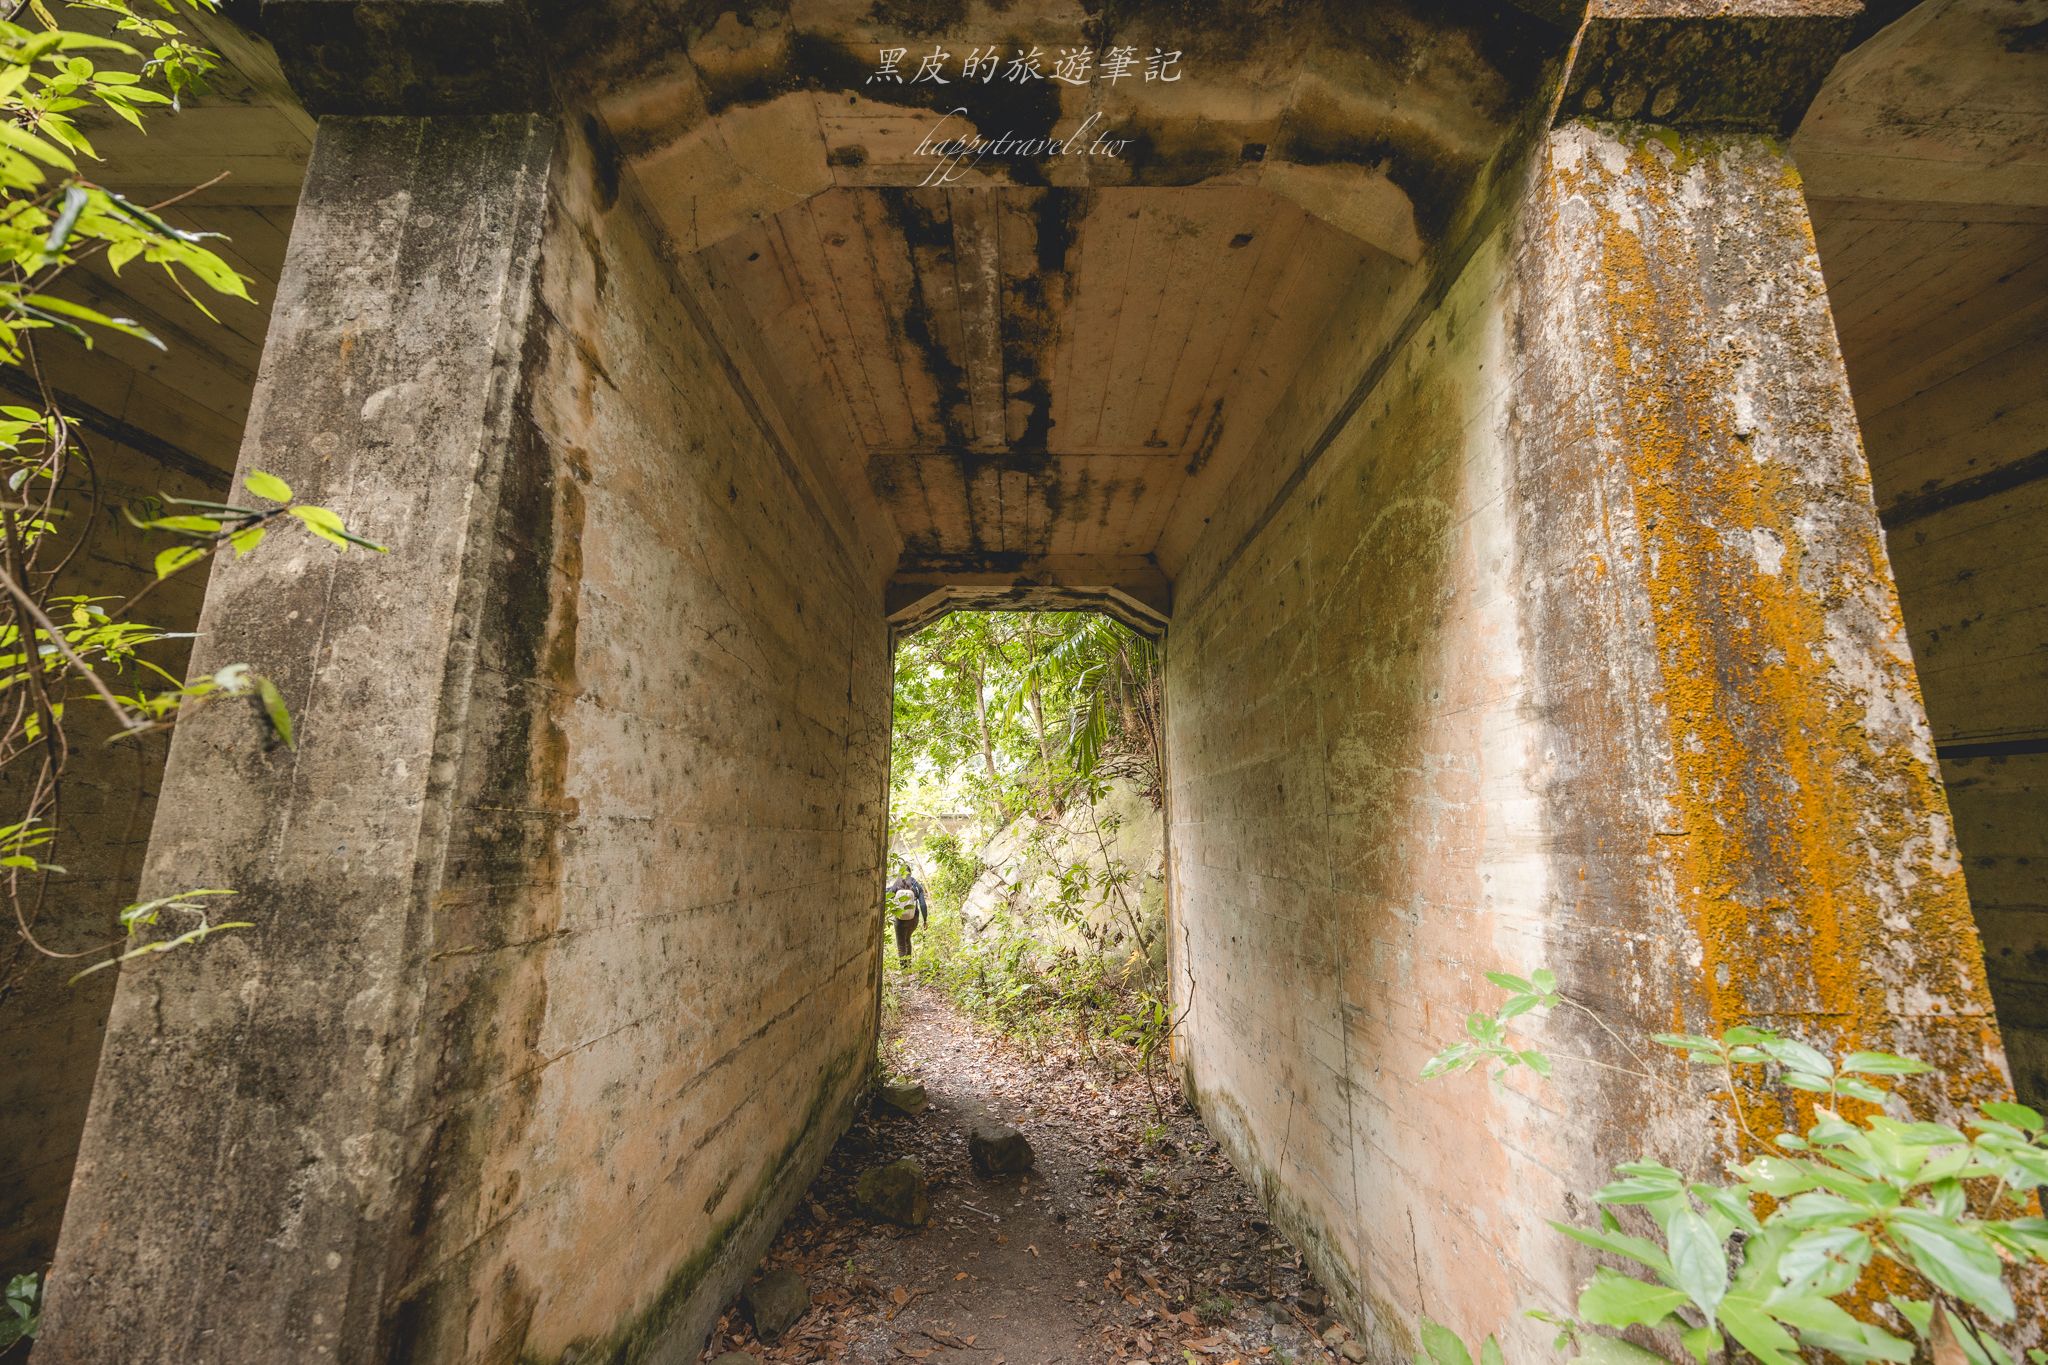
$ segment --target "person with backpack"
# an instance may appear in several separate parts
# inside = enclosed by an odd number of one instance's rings
[[[906,862],[899,862],[900,874],[885,887],[885,912],[894,924],[899,960],[908,961],[911,955],[912,937],[915,930],[928,922],[928,907],[925,889]]]

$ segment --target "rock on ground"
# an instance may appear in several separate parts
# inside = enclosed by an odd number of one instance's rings
[[[758,1336],[764,1341],[772,1342],[797,1322],[810,1307],[811,1297],[805,1281],[789,1269],[776,1269],[768,1272],[743,1292],[742,1305]]]
[[[1027,1173],[1033,1166],[1034,1154],[1029,1141],[1018,1128],[994,1122],[985,1122],[975,1126],[969,1136],[969,1152],[976,1171],[985,1178]]]
[[[906,1226],[923,1226],[929,1215],[929,1203],[924,1172],[920,1163],[913,1159],[904,1158],[863,1171],[856,1185],[856,1200],[861,1209],[871,1216]]]
[[[883,1084],[877,1088],[877,1099],[885,1107],[908,1116],[916,1116],[924,1112],[928,1104],[927,1093],[921,1084],[910,1082],[897,1084]]]

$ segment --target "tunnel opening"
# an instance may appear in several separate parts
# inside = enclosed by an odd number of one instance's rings
[[[1137,1056],[1116,1055],[1110,1069],[1140,1063],[1157,1074],[1167,1068],[1170,1007],[1165,840],[1165,705],[1163,667],[1158,645],[1109,617],[1083,612],[952,612],[896,642],[888,848],[893,877],[913,877],[924,918],[915,926],[916,951],[895,962],[1000,1029],[1032,1038],[1047,1029],[1106,1044],[1137,1042]]]

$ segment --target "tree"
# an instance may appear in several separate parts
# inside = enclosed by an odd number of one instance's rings
[[[915,785],[958,784],[978,807],[1007,819],[1024,812],[1058,813],[1090,782],[1118,777],[1134,782],[1158,807],[1162,796],[1161,685],[1157,647],[1110,618],[1090,613],[955,613],[933,623],[898,647],[892,788],[901,794]]]

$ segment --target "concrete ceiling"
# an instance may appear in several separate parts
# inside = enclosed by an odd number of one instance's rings
[[[1810,197],[1819,253],[1937,738],[1975,740],[2041,732],[2038,697],[2048,684],[2041,651],[2045,553],[2038,526],[2048,473],[2048,222],[2048,0],[1926,0],[1839,63],[1792,142]]]
[[[1210,468],[1229,469],[1250,454],[1265,416],[1318,340],[1346,285],[1370,271],[1393,281],[1410,267],[1337,230],[1269,190],[1207,188],[830,190],[734,234],[707,253],[712,282],[731,317],[754,326],[787,398],[806,407],[818,439],[845,441],[917,565],[970,567],[1050,556],[1152,554],[1170,518],[1200,504]]]
[[[595,25],[586,55],[556,68],[586,82],[591,131],[677,252],[692,258],[788,423],[835,469],[856,517],[881,517],[901,542],[898,583],[1117,586],[1163,613],[1171,571],[1243,461],[1260,458],[1264,424],[1318,348],[1383,339],[1476,210],[1484,177],[1554,79],[1570,30],[1514,3],[1311,3],[1237,7],[960,0],[790,0],[719,13],[660,42]],[[971,50],[1104,53],[1114,47],[1179,52],[1178,81],[964,82],[959,60]],[[1123,140],[1120,154],[986,159],[933,186],[936,159],[918,149],[944,121],[946,135],[1067,137],[1079,128]],[[885,48],[949,56],[947,86],[872,80]]]

